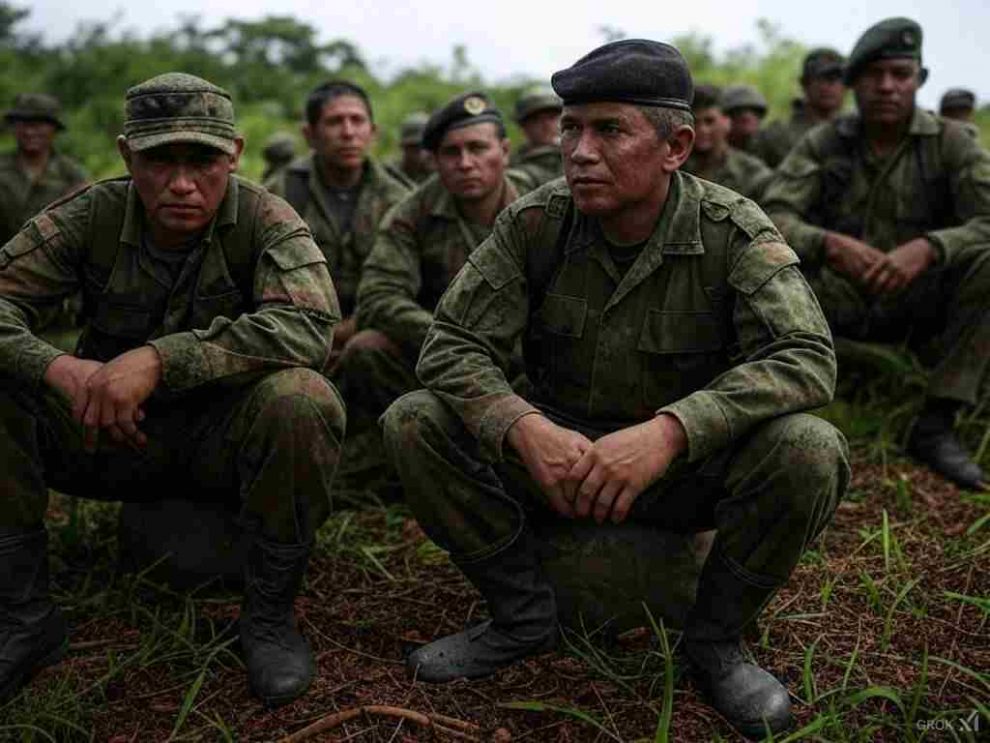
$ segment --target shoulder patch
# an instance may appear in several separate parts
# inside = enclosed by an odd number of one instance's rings
[[[744,294],[753,294],[783,268],[800,263],[798,257],[789,246],[782,242],[762,242],[750,244],[742,253],[730,272],[728,281],[733,287]]]

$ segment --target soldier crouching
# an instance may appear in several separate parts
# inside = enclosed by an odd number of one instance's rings
[[[235,133],[232,103],[226,91],[194,76],[170,72],[127,91],[124,134],[117,143],[130,177],[101,182],[45,210],[0,249],[0,461],[4,462],[0,535],[0,698],[14,693],[38,667],[58,660],[67,635],[63,618],[49,596],[44,518],[50,486],[71,495],[104,499],[145,500],[184,497],[237,503],[250,537],[240,629],[250,688],[268,705],[287,703],[307,690],[315,670],[311,648],[293,624],[293,602],[305,570],[316,530],[329,514],[330,488],[346,418],[338,392],[320,375],[340,311],[325,259],[302,221],[284,201],[233,175],[244,143]],[[85,325],[76,355],[64,355],[31,332],[70,292],[83,291]]]
[[[532,520],[555,517],[644,522],[681,531],[719,530],[685,625],[683,648],[703,693],[737,730],[752,737],[782,731],[793,723],[787,691],[773,676],[743,658],[740,635],[792,573],[803,552],[828,523],[848,484],[847,448],[843,436],[824,420],[800,412],[825,404],[833,395],[836,367],[828,326],[790,248],[758,206],[731,191],[679,171],[693,144],[691,75],[677,49],[654,41],[630,40],[602,46],[552,78],[565,104],[560,128],[566,180],[550,183],[506,208],[489,239],[473,252],[439,304],[416,370],[426,389],[399,398],[384,415],[385,439],[417,518],[486,598],[492,621],[421,647],[408,657],[408,671],[426,682],[482,677],[527,655],[552,650],[558,641],[556,597],[538,561]],[[521,336],[532,393],[529,401],[515,394],[503,373]]]

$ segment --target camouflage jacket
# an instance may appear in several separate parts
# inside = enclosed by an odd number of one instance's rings
[[[576,211],[564,180],[548,184],[512,205],[499,217],[492,235],[472,255],[439,304],[417,365],[418,379],[455,409],[488,458],[499,460],[505,431],[521,416],[538,409],[568,428],[604,433],[652,418],[659,410],[677,416],[687,432],[690,462],[707,456],[740,437],[761,421],[828,403],[833,393],[836,369],[830,332],[813,293],[797,267],[798,259],[759,207],[735,193],[682,172],[675,174],[664,212],[650,239],[624,275],[619,273],[597,221]],[[516,396],[503,374],[514,344],[521,335],[533,400]]]
[[[435,175],[399,204],[386,216],[371,254],[366,262],[358,294],[357,324],[359,328],[374,328],[386,334],[415,359],[431,321],[436,304],[454,276],[461,268],[468,256],[491,232],[491,227],[470,223],[460,216],[453,198]],[[508,170],[503,191],[502,208],[515,201],[519,195],[533,188],[531,180],[523,174]]]
[[[563,175],[563,165],[561,153],[559,146],[552,145],[534,146],[524,144],[513,153],[510,162],[513,168],[523,171],[530,175],[539,186]]]
[[[350,233],[343,234],[333,218],[327,199],[325,188],[315,168],[314,154],[295,161],[275,174],[265,185],[272,192],[290,202],[307,223],[317,244],[325,255],[338,295],[344,316],[353,314],[362,267],[374,243],[378,226],[389,209],[404,198],[410,191],[405,185],[387,173],[383,166],[370,158],[366,160]],[[298,179],[299,187],[294,193],[289,184],[290,179]]]
[[[150,342],[162,357],[164,390],[178,393],[214,381],[236,383],[254,372],[301,366],[320,369],[329,355],[333,327],[341,316],[325,260],[304,223],[284,201],[248,182],[232,176],[218,213],[190,254],[173,287],[166,287],[156,276],[142,236],[144,212],[129,177],[100,182],[56,204],[33,219],[0,250],[0,373],[32,387],[39,384],[48,365],[61,353],[31,331],[68,296],[81,289],[85,324],[76,355],[103,361]]]
[[[75,161],[56,152],[51,152],[45,171],[34,182],[18,165],[16,153],[0,154],[0,245],[14,236],[27,221],[46,206],[81,186],[88,180],[87,174]]]
[[[824,261],[823,237],[827,229],[852,236],[886,252],[914,238],[926,236],[935,247],[941,262],[959,246],[976,243],[990,244],[990,155],[957,123],[916,108],[908,133],[893,154],[883,160],[870,153],[861,135],[858,115],[849,115],[817,127],[807,134],[781,164],[763,196],[764,206],[809,271],[817,271]]]
[[[779,165],[802,137],[806,133],[816,125],[816,121],[812,120],[806,113],[797,113],[787,121],[775,121],[760,131],[755,139],[754,146],[752,153],[758,157],[771,169],[778,167]]]
[[[697,157],[693,153],[682,167],[684,171],[726,187],[754,201],[758,201],[772,175],[772,171],[757,157],[731,147],[727,151],[724,159],[715,168],[705,171],[699,170]]]

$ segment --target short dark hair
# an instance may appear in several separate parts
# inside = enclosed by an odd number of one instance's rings
[[[702,84],[695,87],[692,103],[692,110],[695,111],[716,107],[721,108],[721,90],[718,86],[706,84]]]
[[[369,119],[373,124],[374,116],[369,97],[365,90],[357,84],[343,80],[330,80],[316,87],[308,96],[305,107],[306,120],[312,126],[318,123],[325,105],[332,100],[344,96],[351,96],[359,98],[363,103],[367,111]]]
[[[679,109],[646,105],[635,105],[654,128],[660,141],[667,141],[680,126],[692,126],[694,122],[694,117],[692,112]]]

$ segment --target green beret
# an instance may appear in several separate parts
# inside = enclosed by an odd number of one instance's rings
[[[765,115],[768,107],[766,99],[754,86],[738,84],[726,88],[722,95],[722,110],[728,114],[734,110],[745,109],[752,109],[758,112],[760,116]]]
[[[514,114],[516,122],[521,123],[530,116],[538,112],[547,110],[558,111],[562,110],[562,102],[550,86],[543,85],[527,88],[516,102]]]
[[[806,82],[816,78],[832,75],[842,75],[845,61],[842,55],[836,50],[829,48],[819,48],[811,51],[806,55],[803,63],[801,81]]]
[[[976,101],[975,94],[970,90],[959,88],[952,88],[945,92],[940,101],[940,111],[955,109],[974,109]]]
[[[882,59],[906,58],[921,61],[921,55],[923,35],[922,29],[918,23],[908,18],[896,17],[880,21],[866,30],[856,43],[850,55],[845,69],[844,80],[847,85],[853,84],[865,66],[871,62]]]
[[[413,112],[404,118],[400,126],[400,143],[404,146],[421,144],[423,132],[429,118],[428,114],[424,112]]]
[[[13,106],[5,112],[4,117],[8,122],[21,121],[44,121],[55,125],[58,130],[66,129],[64,123],[61,119],[61,107],[58,99],[51,95],[43,93],[22,93],[16,96]]]
[[[483,123],[495,123],[502,127],[504,123],[500,112],[485,94],[478,91],[472,91],[458,95],[430,116],[423,131],[422,146],[429,151],[435,152],[439,147],[446,133],[452,130]]]
[[[640,39],[628,39],[605,44],[581,58],[570,67],[553,74],[551,81],[553,88],[566,105],[605,101],[671,108],[690,111],[693,94],[693,84],[687,62],[676,48],[665,43]]]
[[[207,145],[231,154],[235,152],[234,112],[230,95],[223,89],[203,79],[189,74],[172,72],[157,76],[128,90],[125,100],[124,135],[130,148],[137,151],[173,143],[193,143]]]

